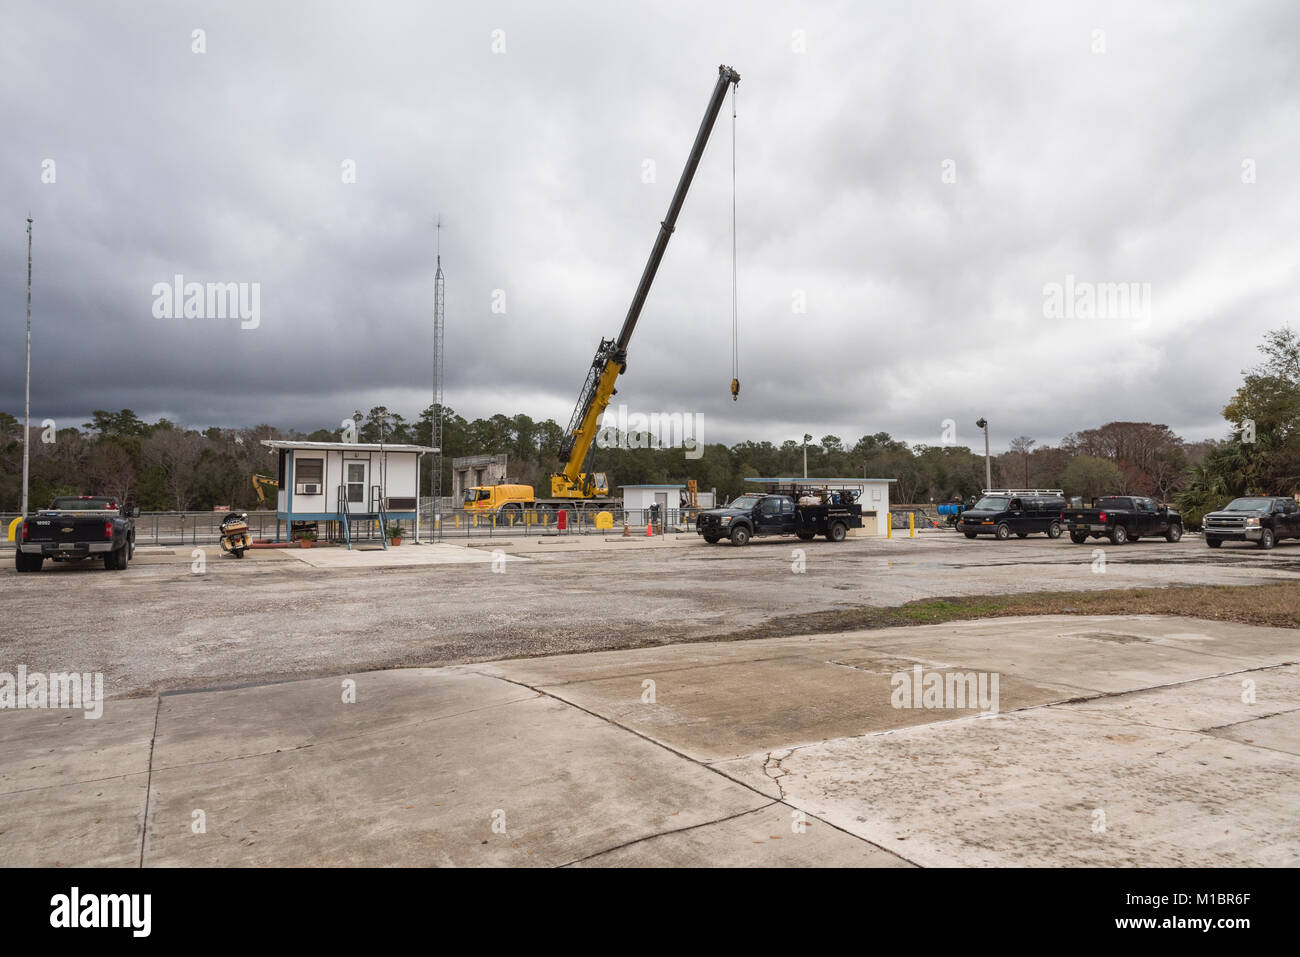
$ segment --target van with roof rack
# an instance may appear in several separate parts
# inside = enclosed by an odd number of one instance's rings
[[[991,535],[1000,540],[1006,540],[1013,534],[1022,539],[1031,534],[1042,533],[1053,539],[1059,538],[1061,531],[1060,517],[1067,504],[1061,489],[984,489],[975,505],[961,513],[957,527],[969,540],[981,535]]]

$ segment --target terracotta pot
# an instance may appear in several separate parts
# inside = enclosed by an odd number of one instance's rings
[[[400,546],[403,538],[398,537],[394,537],[389,540],[393,546]]]
[[[307,539],[300,539],[300,546],[303,548],[312,548],[313,542]]]

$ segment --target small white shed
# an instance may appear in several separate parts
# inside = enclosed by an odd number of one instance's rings
[[[650,508],[657,503],[660,507],[661,513],[666,515],[668,510],[676,510],[680,508],[682,495],[685,489],[685,484],[646,484],[644,485],[627,485],[621,486],[624,510],[628,512],[639,512]]]
[[[437,449],[407,444],[323,442],[286,440],[263,440],[263,444],[278,454],[277,537],[280,541],[280,523],[307,522],[336,522],[342,538],[351,547],[355,522],[412,521],[418,542],[418,503],[421,456]]]

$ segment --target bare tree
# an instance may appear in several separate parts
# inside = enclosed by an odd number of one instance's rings
[[[1024,487],[1027,488],[1031,487],[1029,481],[1029,453],[1037,441],[1028,436],[1023,435],[1017,437],[1010,442],[1010,449],[1021,456],[1023,465],[1024,475]]]
[[[162,472],[164,489],[175,511],[184,511],[193,499],[197,475],[196,463],[204,448],[204,441],[199,434],[179,428],[156,429],[142,444],[142,454],[146,462],[159,468]]]

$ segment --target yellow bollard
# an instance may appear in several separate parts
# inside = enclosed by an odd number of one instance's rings
[[[909,527],[909,538],[915,538],[915,513],[909,511],[908,521]]]
[[[887,538],[892,538],[892,514],[886,511]]]

